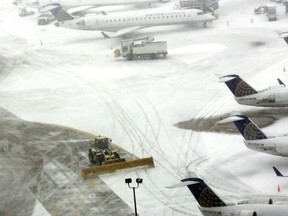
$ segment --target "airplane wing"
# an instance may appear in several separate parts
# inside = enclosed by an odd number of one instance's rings
[[[127,28],[126,28],[119,30],[115,32],[109,32],[103,31],[101,32],[104,37],[107,38],[113,38],[118,37],[123,35],[134,31],[140,29],[144,27],[141,26],[135,26]]]
[[[89,5],[85,6],[81,6],[72,8],[66,11],[71,14],[86,10],[91,9],[89,8],[93,8],[97,7],[92,5]]]

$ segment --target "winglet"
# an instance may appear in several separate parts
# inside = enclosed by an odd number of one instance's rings
[[[279,33],[279,37],[284,39],[287,44],[288,44],[288,32],[281,32],[283,33]]]
[[[101,32],[101,33],[104,37],[105,38],[110,38],[110,36],[106,33],[105,32]]]
[[[277,79],[279,84],[285,86],[286,86],[278,77]]]
[[[280,177],[284,177],[282,173],[275,167],[273,165],[273,169],[277,176]],[[285,175],[285,177],[286,177],[286,176]]]

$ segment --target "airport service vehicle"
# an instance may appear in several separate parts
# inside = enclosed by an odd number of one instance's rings
[[[128,157],[129,161],[126,161],[126,158],[121,158],[117,150],[116,146],[112,144],[112,140],[110,138],[103,136],[96,136],[92,142],[90,143],[90,147],[88,153],[89,160],[91,164],[96,166],[89,166],[81,169],[81,175],[84,180],[85,179],[105,173],[109,173],[114,172],[118,170],[133,168],[149,168],[154,167],[154,161],[152,157],[149,157],[140,159],[134,156],[132,157],[126,152],[122,150],[122,154]]]
[[[119,153],[117,152],[117,148],[111,144],[112,140],[109,138],[102,136],[98,136],[90,143],[89,154],[89,159],[90,163],[95,164],[98,166],[115,163],[121,162],[125,162],[125,159],[120,157]]]
[[[185,24],[195,24],[200,23],[206,26],[207,22],[211,22],[216,19],[213,15],[204,13],[200,10],[195,9],[181,10],[165,9],[167,10],[160,9],[138,10],[134,11],[118,12],[108,14],[104,12],[100,15],[89,15],[82,17],[77,18],[73,16],[63,9],[61,5],[52,4],[41,9],[42,12],[46,11],[50,11],[55,16],[58,22],[54,24],[58,27],[70,28],[80,30],[96,30],[101,31],[102,35],[107,38],[116,37],[141,29],[154,26],[170,25]]]
[[[48,13],[40,13],[37,19],[38,26],[39,25],[46,25],[53,21],[55,18],[50,12],[46,12]]]
[[[266,6],[267,8],[267,13],[268,21],[275,21],[277,20],[277,16],[276,7],[275,5],[268,5]]]
[[[24,7],[19,7],[18,10],[18,14],[20,17],[27,16],[35,14],[35,12],[30,10],[26,10],[28,9]]]
[[[115,51],[119,53],[116,56],[122,55],[122,57],[128,59],[126,60],[131,60],[137,58],[143,58],[148,57],[154,59],[159,57],[160,56],[166,57],[167,53],[168,55],[167,48],[167,42],[165,41],[154,41],[154,37],[143,37],[145,38],[141,38],[130,40],[126,40],[121,42],[121,49]]]
[[[254,13],[257,14],[262,14],[266,13],[267,17],[268,17],[268,21],[275,21],[277,20],[277,16],[276,7],[275,5],[265,5],[254,9]]]
[[[249,148],[253,150],[265,153],[279,156],[288,157],[288,134],[279,136],[268,137],[259,129],[255,123],[250,120],[247,116],[243,115],[235,115],[222,120],[216,123],[224,123],[233,122],[238,129],[239,131],[242,135],[243,136],[245,145]]]
[[[181,181],[181,183],[168,187],[171,188],[179,187],[183,186],[187,186],[190,191],[193,195],[198,203],[199,209],[204,216],[270,216],[274,215],[281,216],[287,216],[288,209],[287,205],[274,204],[272,199],[268,198],[252,199],[241,202],[234,204],[227,204],[206,184],[204,180],[200,178],[194,173],[189,173],[189,176]]]
[[[284,107],[288,106],[288,91],[285,84],[279,79],[278,79],[279,86],[270,87],[261,91],[257,91],[237,75],[233,74],[234,75],[228,75],[220,77],[220,82],[224,82],[233,94],[235,99],[239,104],[252,106],[271,107]]]

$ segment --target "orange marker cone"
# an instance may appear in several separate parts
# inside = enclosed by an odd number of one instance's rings
[[[278,183],[278,192],[280,192],[280,185]]]

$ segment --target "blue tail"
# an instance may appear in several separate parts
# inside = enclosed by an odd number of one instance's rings
[[[47,5],[46,5],[42,7],[39,11],[40,12],[44,12],[49,11],[51,12],[54,17],[55,15],[56,20],[60,22],[69,20],[73,20],[75,18],[65,10],[63,8],[59,3],[52,3]]]
[[[252,140],[267,139],[267,136],[251,121],[247,116],[241,115],[237,115],[234,117],[238,117],[234,122],[235,125],[238,129],[240,133],[241,133],[245,140]]]
[[[237,75],[231,74],[233,75],[228,75],[221,77],[220,78],[221,81],[225,82],[225,83],[230,90],[234,95],[236,97],[240,97],[257,93],[257,91],[243,80]]]
[[[191,178],[188,178],[181,180],[183,182],[192,181],[193,183],[187,185],[187,186],[201,207],[217,207],[226,206],[226,204],[210,189],[202,179],[195,177]]]

